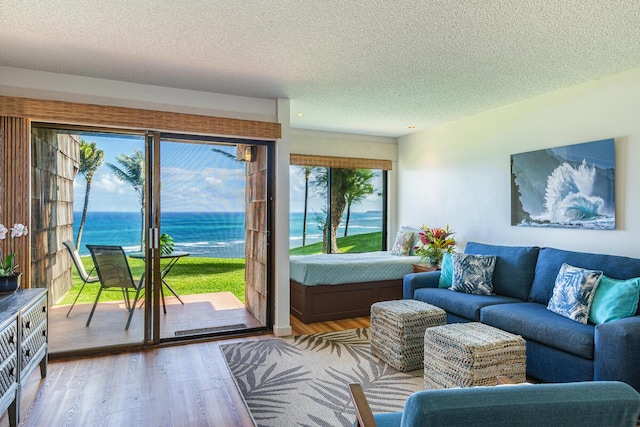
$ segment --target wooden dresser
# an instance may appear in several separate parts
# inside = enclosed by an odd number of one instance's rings
[[[42,289],[17,290],[14,294],[0,296],[0,414],[9,409],[9,420],[11,427],[19,423],[20,411],[21,385],[39,364],[42,378],[46,377],[47,363],[47,338],[48,318],[47,291]]]

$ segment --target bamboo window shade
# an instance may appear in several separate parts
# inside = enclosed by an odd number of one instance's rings
[[[130,129],[169,131],[214,135],[223,135],[253,138],[276,139],[281,138],[281,127],[280,123],[209,116],[132,108],[37,99],[0,96],[0,116],[27,118],[36,121],[55,123],[110,127]]]
[[[300,166],[328,167],[350,169],[367,169],[390,170],[392,169],[392,162],[388,160],[357,158],[338,157],[311,155],[292,154],[290,156],[290,164]]]
[[[0,117],[0,222],[8,228],[12,227],[14,223],[22,223],[30,229],[30,204],[31,200],[30,187],[30,150],[31,144],[29,118]],[[23,273],[22,288],[29,287],[30,265],[30,236],[14,240],[15,246],[16,259],[20,266],[19,271]],[[0,247],[3,255],[9,254],[9,237],[0,242]]]

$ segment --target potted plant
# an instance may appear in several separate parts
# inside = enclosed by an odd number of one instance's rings
[[[9,233],[9,253],[4,259],[0,249],[0,292],[12,292],[19,288],[22,273],[18,273],[16,270],[18,266],[15,262],[14,239],[28,234],[28,230],[26,226],[20,223],[16,223],[9,231],[3,224],[0,224],[0,240],[4,240]]]
[[[454,232],[450,230],[448,224],[445,229],[439,227],[429,228],[424,224],[420,233],[421,244],[414,248],[414,253],[422,257],[424,263],[428,264],[433,267],[441,268],[443,257],[445,252],[450,253],[454,251],[456,243],[453,237]]]

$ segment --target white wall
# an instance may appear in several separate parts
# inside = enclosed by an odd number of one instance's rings
[[[640,161],[640,68],[473,116],[430,130],[399,138],[399,168],[398,187],[400,224],[442,226],[448,223],[457,232],[456,236],[463,246],[469,241],[511,245],[538,245],[580,251],[640,257],[640,167],[635,163]],[[616,185],[616,231],[608,231],[514,227],[510,225],[510,154],[604,139],[615,137]]]
[[[290,239],[289,210],[289,176],[290,138],[290,99],[278,99],[277,102],[279,122],[282,128],[282,137],[276,145],[275,196],[276,200],[275,209],[275,222],[276,234],[272,240],[275,259],[274,266],[274,285],[275,299],[273,333],[278,336],[291,335],[290,316],[289,243]]]
[[[0,95],[54,100],[166,111],[193,114],[207,115],[219,117],[276,122],[276,100],[235,96],[147,85],[70,75],[5,67],[0,67]]]
[[[291,153],[297,154],[327,156],[390,160],[396,162],[398,157],[397,148],[397,139],[395,138],[354,134],[298,129],[291,129]]]

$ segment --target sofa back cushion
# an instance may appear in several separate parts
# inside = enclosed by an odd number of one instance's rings
[[[557,276],[564,262],[576,267],[593,270],[600,270],[607,276],[615,279],[624,280],[640,276],[640,259],[612,255],[584,253],[548,248],[542,248],[539,254],[532,286],[529,297],[530,301],[547,305],[551,297]]]
[[[383,425],[446,427],[477,425],[495,425],[517,427],[543,427],[561,425],[567,427],[635,426],[640,412],[640,395],[629,385],[621,382],[603,381],[548,384],[456,388],[420,391],[413,394],[406,401],[400,424],[389,423]]]
[[[497,257],[493,275],[493,292],[498,295],[507,296],[526,301],[529,296],[534,276],[539,249],[538,247],[522,247],[490,245],[474,242],[469,242],[465,249],[465,253],[480,255],[494,255]]]

